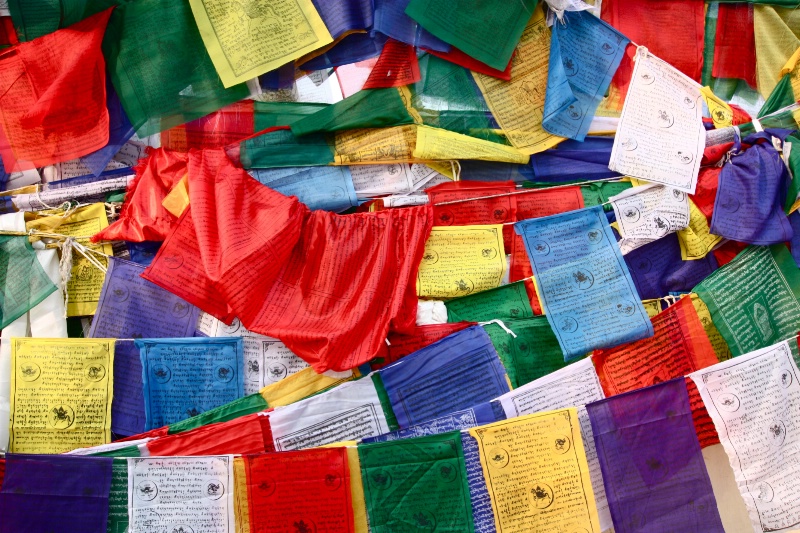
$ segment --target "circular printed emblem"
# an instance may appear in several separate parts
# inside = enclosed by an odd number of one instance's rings
[[[781,386],[785,389],[791,386],[793,382],[793,377],[792,372],[788,369],[784,367],[779,370],[778,375],[778,380]]]
[[[270,478],[265,478],[258,483],[257,487],[260,495],[267,497],[271,495],[275,492],[276,486],[275,481]]]
[[[498,253],[496,249],[494,248],[485,248],[481,250],[481,257],[484,259],[491,260],[497,257]]]
[[[230,325],[222,323],[222,329],[226,334],[231,335],[239,331],[241,327],[241,322],[238,318],[234,318]]]
[[[581,107],[575,104],[568,105],[568,107],[566,112],[570,119],[575,120],[579,120],[582,116],[582,112]]]
[[[463,278],[454,281],[455,287],[456,292],[467,294],[470,294],[474,289],[474,282],[467,278]]]
[[[158,489],[157,485],[153,482],[149,480],[143,480],[137,485],[136,490],[136,494],[137,498],[143,501],[151,501],[157,497],[158,493]]]
[[[593,229],[588,231],[586,235],[587,241],[591,244],[596,244],[600,243],[603,239],[603,233],[601,229]]]
[[[336,490],[340,487],[342,482],[341,477],[336,475],[332,473],[328,473],[324,479],[324,483],[326,488],[332,491]]]
[[[457,472],[455,466],[451,464],[442,464],[438,466],[438,473],[440,478],[446,482],[450,482],[454,481],[457,477]]]
[[[202,413],[202,410],[197,408],[197,407],[186,408],[185,412],[188,418],[191,418],[197,416]]]
[[[104,379],[106,375],[106,369],[104,365],[97,364],[86,367],[85,372],[86,378],[90,381],[96,382],[100,381]]]
[[[627,137],[621,144],[622,148],[627,151],[631,151],[635,150],[638,146],[638,144],[634,138],[630,137]]]
[[[436,518],[429,510],[420,510],[418,511],[413,511],[410,517],[411,521],[414,525],[416,531],[435,531],[436,527]]]
[[[774,490],[772,486],[766,481],[762,481],[756,485],[755,495],[755,499],[761,502],[768,503],[773,501],[774,497]]]
[[[770,441],[771,446],[776,448],[782,446],[785,440],[786,436],[786,430],[784,422],[780,420],[777,420],[770,424],[768,430],[768,434]]]
[[[170,310],[171,314],[176,318],[182,318],[188,315],[190,311],[190,307],[188,303],[181,301],[176,301],[173,305]]]
[[[638,258],[635,265],[636,270],[643,273],[646,273],[650,271],[652,267],[652,261],[646,257]]]
[[[437,225],[448,226],[452,225],[454,222],[454,213],[448,209],[444,209],[440,211],[437,217]]]
[[[220,499],[223,495],[225,491],[223,483],[219,480],[214,479],[206,482],[204,488],[204,493],[206,497],[212,500],[216,500]]]
[[[682,101],[683,105],[687,108],[690,109],[694,109],[695,107],[695,103],[694,99],[688,96],[685,96]]]
[[[392,484],[392,477],[388,471],[375,471],[370,474],[369,479],[371,484],[378,489],[388,489]]]
[[[578,74],[579,70],[579,66],[575,61],[570,58],[564,58],[563,62],[563,66],[565,71],[565,73],[568,77],[572,77]]]
[[[617,48],[615,46],[608,42],[604,42],[600,47],[601,54],[602,53],[606,55],[610,55],[613,54],[616,50]]]
[[[331,197],[336,200],[337,200],[341,199],[345,197],[345,192],[343,188],[337,186],[332,189],[331,193]]]
[[[734,213],[738,211],[740,207],[740,201],[734,195],[729,195],[724,197],[720,203],[720,207],[725,211],[730,213]]]
[[[492,217],[497,221],[505,221],[508,216],[508,210],[503,207],[499,206],[494,209],[492,213]]]
[[[129,289],[126,285],[122,284],[115,284],[111,289],[111,298],[117,302],[124,302],[128,299],[130,294]]]
[[[658,126],[662,128],[670,128],[674,123],[674,117],[672,113],[665,109],[657,109],[656,121],[655,121]]]
[[[694,154],[684,151],[678,151],[675,156],[679,163],[687,165],[692,163],[694,159]]]
[[[215,370],[215,379],[220,382],[224,383],[228,383],[234,378],[235,374],[234,370],[232,366],[227,364],[219,365]]]
[[[291,522],[291,527],[286,529],[286,531],[290,531],[293,533],[316,533],[317,529],[316,524],[311,520],[307,518],[297,520]]]
[[[659,215],[653,215],[649,221],[649,226],[651,226],[656,234],[662,237],[671,232],[671,225],[668,220],[663,217]]]
[[[194,533],[194,530],[189,526],[185,524],[180,524],[173,526],[169,533]]]
[[[172,269],[176,269],[181,267],[183,263],[183,257],[178,254],[173,255],[165,256],[163,260],[166,267]]]
[[[570,450],[571,446],[571,440],[565,435],[557,435],[553,437],[553,451],[558,454],[565,454]]]
[[[638,222],[640,220],[641,214],[638,208],[631,206],[624,208],[622,214],[625,220],[626,221],[632,223]]]
[[[422,262],[429,265],[432,265],[437,263],[439,259],[439,253],[434,250],[426,250],[422,258]]]
[[[27,382],[31,382],[37,380],[41,374],[41,370],[39,366],[34,363],[31,362],[27,363],[23,363],[19,368],[19,374],[22,380]]]
[[[151,372],[154,380],[158,383],[163,384],[169,382],[171,378],[171,369],[167,366],[163,364],[158,364],[153,367]]]
[[[528,492],[533,506],[536,509],[540,510],[548,508],[553,502],[554,498],[553,489],[547,484],[542,482],[532,483]]]
[[[672,193],[673,199],[677,201],[678,202],[683,202],[686,198],[686,193],[677,189],[672,189]]]
[[[55,429],[64,430],[72,426],[75,419],[74,409],[70,406],[66,404],[57,404],[50,408],[48,415],[48,424]]]
[[[655,80],[655,76],[651,73],[648,71],[643,69],[643,70],[640,75],[639,79],[642,84],[647,85],[651,85]]]
[[[544,256],[550,254],[550,249],[549,245],[546,241],[542,240],[535,240],[530,246],[531,251],[535,254]]]
[[[570,317],[563,317],[558,320],[557,324],[559,329],[563,332],[568,333],[572,333],[578,330],[578,322],[574,318]]]
[[[272,381],[278,381],[286,377],[288,373],[287,367],[281,363],[276,363],[271,364],[268,368],[268,379]]]
[[[392,164],[393,165],[388,165],[386,168],[387,173],[391,175],[399,174],[400,170],[398,165]]]
[[[661,456],[652,456],[645,459],[644,463],[648,470],[650,479],[657,482],[665,479],[669,472],[667,466],[666,462]]]
[[[739,398],[735,395],[731,393],[723,393],[717,398],[716,402],[722,410],[730,413],[738,411],[740,406],[740,402]]]
[[[510,456],[508,452],[504,449],[500,447],[494,447],[489,451],[488,456],[488,461],[491,466],[495,468],[503,468],[507,466],[510,460]]]
[[[576,287],[580,290],[587,290],[593,286],[594,280],[593,274],[589,270],[585,269],[578,269],[572,272],[572,281]]]

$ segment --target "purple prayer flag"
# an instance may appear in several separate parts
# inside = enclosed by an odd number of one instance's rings
[[[376,33],[353,33],[346,36],[326,52],[303,63],[300,68],[305,71],[322,70],[356,62],[379,56],[386,41],[386,37]]]
[[[112,432],[117,436],[129,436],[145,431],[145,408],[142,389],[141,366],[139,351],[130,339],[141,338],[192,337],[195,333],[199,312],[198,308],[156,285],[140,277],[146,266],[116,258],[111,258],[89,337],[125,339],[117,341],[115,350],[114,373],[114,396],[112,402]]]
[[[373,27],[373,9],[371,0],[312,0],[324,23],[334,39],[339,37],[349,31],[363,30]]]
[[[451,46],[431,34],[404,12],[410,0],[374,0],[375,10],[375,19],[374,30],[394,39],[409,45],[422,47],[439,52],[447,52],[451,51]]]
[[[29,455],[7,454],[6,467],[0,498],[0,533],[74,533],[106,533],[113,458],[60,455]]]
[[[687,292],[718,268],[718,264],[714,254],[708,253],[703,259],[684,261],[681,257],[680,247],[677,235],[673,233],[629,252],[624,258],[641,299],[652,299],[664,297],[672,292]]]
[[[739,142],[735,143],[730,160],[724,164],[719,176],[719,181],[710,228],[711,233],[728,239],[755,245],[768,245],[782,243],[792,239],[793,229],[783,209],[789,185],[792,178],[780,155],[771,143],[772,135],[784,138],[790,132],[776,131],[763,132],[748,136],[743,142],[753,146],[741,152]]]
[[[684,378],[678,378],[656,385],[611,397],[586,406],[591,423],[607,496],[616,533],[671,533],[677,531],[684,533],[724,533],[711,485],[694,427],[689,400]]]

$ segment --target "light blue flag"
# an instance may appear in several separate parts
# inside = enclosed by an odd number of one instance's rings
[[[241,337],[213,338],[136,339],[135,343],[140,352],[146,423],[146,430],[154,429],[181,421],[238,399],[244,397],[243,365],[243,346]]]
[[[312,210],[323,210],[335,212],[340,212],[359,205],[349,169],[344,166],[320,166],[318,167],[294,167],[267,169],[254,169],[249,171],[250,175],[263,184],[270,188],[288,196],[295,196]]]
[[[546,89],[544,113],[542,125],[545,130],[553,134],[581,141],[585,138],[596,110],[618,67],[629,41],[626,37],[605,22],[586,11],[565,12],[563,22],[556,20],[552,28],[548,80]]]
[[[652,324],[644,308],[601,205],[552,216],[525,220],[515,224],[515,231],[523,237],[527,253],[532,266],[543,308],[567,360],[582,356],[595,349],[609,347],[649,337],[654,333]]]

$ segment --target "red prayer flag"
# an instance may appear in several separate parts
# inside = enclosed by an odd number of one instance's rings
[[[511,80],[511,72],[514,61],[513,55],[505,70],[501,71],[493,68],[477,60],[454,47],[448,52],[442,52],[426,49],[425,51],[435,56],[473,71],[507,81]]]
[[[345,448],[329,448],[256,455],[243,457],[245,467],[250,526],[252,531],[326,531],[347,533],[354,531],[354,518],[352,506],[349,469]]]
[[[410,45],[392,39],[388,39],[378,59],[362,89],[386,88],[403,86],[420,81],[421,77],[418,59],[414,47]]]
[[[275,451],[268,417],[255,413],[228,421],[206,425],[181,433],[159,437],[146,443],[150,456],[187,456],[233,454],[251,454]]]
[[[0,141],[0,152],[6,170],[45,166],[81,157],[107,146],[109,137],[109,117],[106,105],[105,61],[101,51],[101,45],[106,26],[112,11],[108,9],[69,27],[11,48],[0,55]]]
[[[433,207],[434,221],[437,226],[449,226],[499,224],[516,221],[516,195],[507,195],[517,189],[513,181],[493,182],[469,181],[444,182],[425,190]],[[471,198],[475,200],[443,205],[438,204],[459,200],[465,200]],[[497,196],[493,198],[483,198],[488,196]]]
[[[597,373],[606,396],[612,396],[684,376],[718,362],[710,342],[690,298],[686,297],[651,319],[654,329],[653,337],[594,352],[592,357]],[[718,443],[718,435],[697,390],[689,384],[689,396],[696,430],[702,447]]]
[[[221,148],[240,141],[254,134],[254,102],[250,100],[243,100],[198,119],[165,131],[161,133],[161,147],[186,153],[191,149]]]
[[[221,149],[190,152],[188,168],[190,207],[184,212],[143,277],[181,297],[228,324],[237,316],[248,330],[281,339],[289,349],[309,363],[317,372],[349,370],[374,358],[389,331],[409,331],[415,324],[417,301],[415,282],[425,243],[433,223],[430,205],[340,216],[324,211],[311,211],[295,197],[287,197],[257,182],[243,170],[233,166]]]
[[[154,241],[163,241],[176,221],[175,217],[162,206],[162,202],[171,189],[187,174],[187,155],[161,148],[157,149],[148,148],[147,156],[140,161],[135,168],[135,178],[129,185],[119,219],[92,237],[93,242],[105,240],[124,240],[133,242]]]
[[[705,2],[701,0],[672,0],[668,2],[649,0],[604,0],[602,4],[602,19],[617,29],[637,45],[647,47],[651,53],[666,61],[691,78],[699,82],[702,76],[705,14]]]
[[[714,54],[712,74],[716,78],[733,78],[745,80],[752,88],[756,89],[756,49],[754,31],[754,8],[752,4],[743,3],[739,4],[720,3],[716,29]]]

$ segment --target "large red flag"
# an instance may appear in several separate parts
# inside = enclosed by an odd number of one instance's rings
[[[69,27],[11,48],[0,56],[0,149],[5,169],[40,167],[81,157],[104,147],[109,140],[109,117],[106,105],[105,61],[101,49],[102,38],[112,9],[108,9]]]
[[[281,339],[295,353],[319,371],[351,369],[374,358],[390,331],[410,331],[415,323],[417,301],[415,283],[417,271],[433,219],[430,205],[342,216],[323,211],[311,211],[294,197],[287,197],[257,182],[241,169],[234,167],[222,150],[190,151],[188,168],[190,207],[186,210],[143,276],[229,324],[237,316],[249,330]]]

